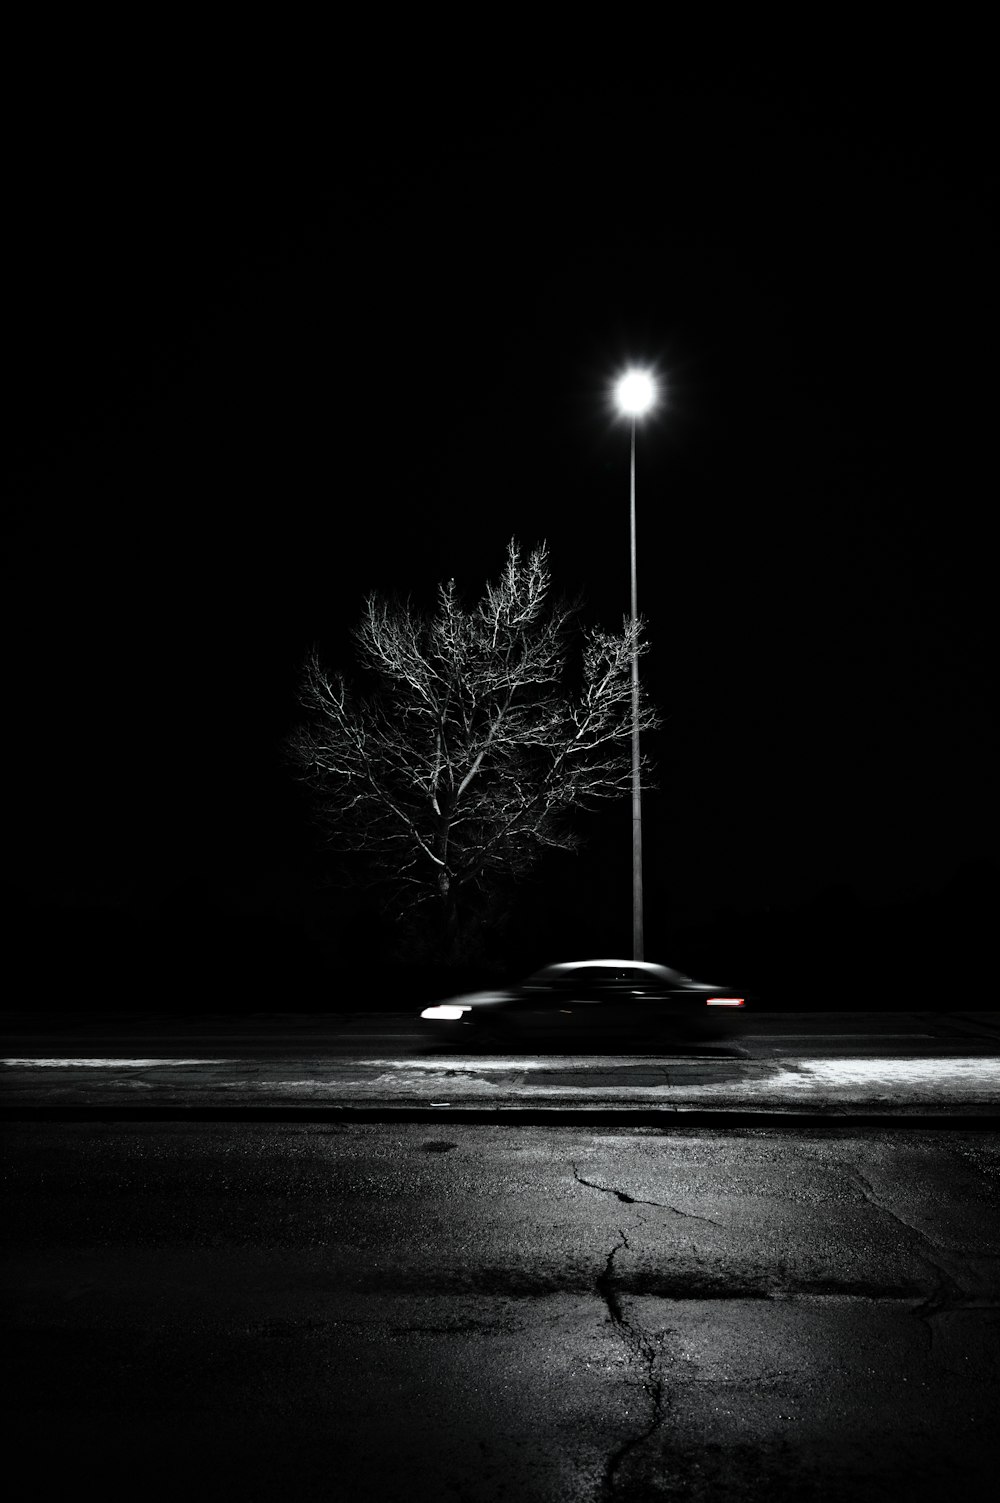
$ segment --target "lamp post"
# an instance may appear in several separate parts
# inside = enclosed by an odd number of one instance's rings
[[[633,638],[631,666],[632,713],[632,878],[633,900],[633,959],[644,959],[643,920],[641,799],[639,725],[639,691],[637,625],[637,573],[635,456],[636,421],[654,406],[657,396],[655,382],[647,372],[634,368],[626,371],[615,384],[614,395],[617,408],[630,421],[630,551],[631,573],[631,622]]]

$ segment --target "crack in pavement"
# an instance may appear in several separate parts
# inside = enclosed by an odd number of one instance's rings
[[[603,1272],[596,1279],[596,1287],[606,1306],[613,1326],[621,1338],[629,1356],[640,1368],[642,1389],[651,1407],[651,1417],[645,1428],[620,1444],[610,1455],[605,1465],[602,1488],[603,1495],[610,1500],[615,1496],[617,1473],[628,1455],[655,1433],[666,1417],[666,1400],[663,1375],[659,1370],[659,1355],[655,1344],[627,1314],[614,1279],[614,1261],[618,1251],[631,1248],[623,1228],[618,1228],[619,1240],[609,1251]]]
[[[572,1165],[574,1176],[578,1183],[601,1192],[615,1195],[620,1202],[630,1205],[634,1204],[647,1205],[667,1210],[673,1214],[688,1219],[698,1219],[713,1225],[719,1226],[724,1224],[714,1219],[694,1213],[685,1212],[669,1204],[661,1203],[630,1196],[626,1192],[610,1187],[601,1186],[587,1180],[580,1176],[575,1161]]]
[[[996,1302],[976,1299],[969,1290],[962,1287],[937,1259],[945,1250],[940,1249],[923,1230],[908,1221],[879,1198],[873,1186],[856,1166],[844,1166],[848,1174],[861,1189],[865,1198],[871,1206],[892,1220],[908,1234],[917,1257],[932,1272],[933,1286],[929,1294],[914,1308],[913,1313],[923,1324],[928,1338],[928,1352],[934,1353],[934,1332],[933,1319],[937,1314],[977,1308],[996,1308]]]
[[[649,1421],[640,1431],[624,1440],[608,1457],[603,1474],[602,1496],[609,1501],[619,1495],[617,1478],[627,1457],[656,1433],[666,1419],[668,1402],[661,1362],[660,1344],[647,1334],[627,1309],[615,1275],[615,1258],[623,1249],[632,1250],[623,1227],[618,1229],[618,1240],[608,1253],[603,1271],[596,1280],[596,1288],[606,1307],[614,1329],[622,1341],[629,1359],[639,1372],[641,1386],[650,1411]],[[697,1219],[719,1227],[721,1223],[712,1218],[683,1211],[672,1205],[632,1196],[623,1190],[598,1184],[581,1177],[576,1161],[570,1161],[574,1177],[579,1184],[605,1194],[612,1194],[624,1205],[648,1205],[687,1219]]]

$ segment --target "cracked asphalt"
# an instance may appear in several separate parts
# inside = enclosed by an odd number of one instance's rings
[[[1000,1141],[987,1132],[907,1130],[512,1127],[456,1124],[40,1123],[3,1127],[6,1228],[3,1355],[11,1445],[33,1461],[28,1499],[94,1485],[105,1499],[190,1493],[227,1499],[586,1500],[927,1499],[956,1491],[970,1503],[993,1496],[1000,1446],[996,1416],[1000,1242]]]

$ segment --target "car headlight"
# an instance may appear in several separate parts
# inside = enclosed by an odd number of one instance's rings
[[[471,1006],[465,1005],[452,1005],[446,1004],[425,1008],[420,1015],[422,1019],[445,1020],[453,1021],[460,1019],[463,1013],[471,1010]]]

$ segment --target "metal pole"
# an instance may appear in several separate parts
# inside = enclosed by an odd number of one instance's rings
[[[635,495],[635,417],[631,423],[630,485],[631,613],[633,640],[631,667],[632,713],[632,875],[633,897],[633,959],[640,960],[644,959],[643,930],[642,858],[639,709],[638,645],[636,636],[637,610],[636,500]]]

